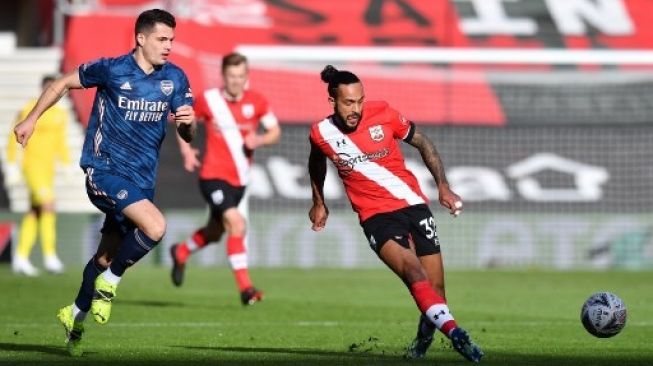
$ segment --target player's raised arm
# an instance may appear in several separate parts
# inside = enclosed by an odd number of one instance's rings
[[[248,149],[253,150],[261,146],[272,145],[278,143],[280,139],[281,135],[281,130],[280,125],[277,124],[267,127],[264,126],[265,131],[263,134],[251,133],[244,138],[244,144]]]
[[[437,185],[439,194],[439,200],[440,204],[450,210],[450,214],[456,216],[462,212],[462,199],[450,189],[445,173],[443,164],[439,154],[433,142],[419,131],[415,130],[411,139],[406,142],[418,149],[425,164],[431,173]]]
[[[308,167],[311,184],[313,204],[309,212],[309,217],[312,223],[312,229],[315,231],[320,231],[325,227],[329,212],[324,200],[323,188],[326,175],[326,156],[311,141],[311,149],[308,161]]]
[[[55,79],[49,87],[43,91],[36,104],[23,120],[18,123],[14,129],[14,133],[16,137],[16,141],[24,147],[33,133],[35,125],[38,119],[44,112],[55,104],[71,89],[79,89],[83,87],[80,81],[78,70],[75,70],[59,78]]]

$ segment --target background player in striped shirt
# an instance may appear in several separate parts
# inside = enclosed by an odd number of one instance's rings
[[[334,109],[334,114],[313,125],[310,134],[311,149],[308,164],[313,196],[313,205],[309,212],[313,230],[320,231],[325,227],[329,212],[324,201],[323,187],[326,174],[326,160],[330,159],[337,169],[353,208],[358,213],[361,224],[371,247],[385,264],[398,275],[408,288],[422,314],[419,320],[417,334],[406,355],[410,358],[422,358],[433,340],[434,330],[438,329],[450,339],[454,348],[469,361],[478,362],[483,355],[481,349],[472,342],[467,332],[458,326],[446,303],[443,265],[434,217],[427,205],[428,200],[421,191],[414,175],[407,169],[397,140],[401,140],[417,148],[438,186],[440,203],[456,216],[462,211],[462,201],[449,187],[441,160],[433,143],[416,129],[415,125],[389,106],[386,102],[366,101],[363,86],[357,75],[347,71],[340,71],[329,65],[321,73],[322,80],[328,84],[329,101]]]
[[[81,355],[81,338],[84,331],[83,322],[89,309],[97,323],[104,324],[108,322],[117,287],[126,269],[140,260],[160,242],[166,230],[165,217],[153,203],[154,190],[159,158],[159,149],[166,132],[169,116],[173,112],[179,136],[190,142],[194,133],[193,97],[185,72],[168,61],[174,37],[175,18],[165,10],[151,9],[140,14],[135,25],[135,48],[127,54],[114,58],[102,58],[86,64],[56,80],[44,91],[36,105],[22,122],[14,130],[17,142],[25,146],[28,142],[38,118],[70,89],[96,87],[95,99],[86,134],[80,164],[86,173],[86,189],[91,202],[106,215],[99,247],[84,269],[82,283],[74,303],[60,309],[57,315],[66,332],[69,353],[74,356]]]
[[[259,147],[274,144],[279,141],[281,132],[277,119],[271,110],[266,99],[260,94],[247,88],[248,76],[248,60],[241,54],[233,53],[223,57],[222,68],[223,88],[208,89],[198,96],[195,106],[196,116],[206,122],[206,148],[201,166],[199,183],[202,194],[210,208],[210,216],[205,226],[197,230],[186,240],[171,247],[173,266],[171,275],[173,283],[177,286],[182,285],[186,263],[191,253],[200,250],[210,243],[219,241],[226,231],[226,249],[229,262],[235,278],[243,305],[250,305],[262,299],[263,293],[253,285],[249,275],[246,249],[245,245],[246,221],[238,208],[247,186],[254,150]],[[185,169],[190,172],[201,165],[197,157],[198,151],[186,143],[179,141]],[[265,132],[258,134],[259,123]]]

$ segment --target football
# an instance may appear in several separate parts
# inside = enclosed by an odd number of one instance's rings
[[[583,325],[588,332],[593,335],[600,338],[608,338],[617,335],[624,327],[626,323],[627,311],[625,304],[619,297],[612,293],[608,292],[598,292],[590,296],[583,305],[581,311],[581,320]]]

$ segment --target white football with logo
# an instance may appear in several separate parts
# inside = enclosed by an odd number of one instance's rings
[[[607,338],[617,335],[624,327],[626,323],[627,311],[625,304],[619,297],[612,293],[608,292],[598,292],[590,296],[585,302],[581,310],[581,320],[583,325],[588,332],[593,335],[600,338]]]

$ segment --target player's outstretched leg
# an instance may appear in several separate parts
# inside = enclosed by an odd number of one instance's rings
[[[241,299],[241,301],[244,306],[251,305],[252,305],[257,302],[263,300],[263,292],[254,287],[249,287],[240,293]]]
[[[175,286],[180,287],[183,283],[184,276],[185,270],[185,260],[182,260],[181,250],[185,247],[183,242],[170,246],[170,253],[173,266],[171,272],[171,280]]]
[[[185,266],[188,259],[192,253],[205,247],[209,242],[203,230],[204,229],[199,229],[189,238],[185,241],[175,244],[170,249],[170,253],[173,266],[171,272],[171,280],[175,286],[180,287],[183,283],[185,271]]]
[[[126,269],[136,263],[141,259],[157,245],[161,239],[155,240],[147,236],[144,232],[139,229],[134,229],[126,234],[123,239],[121,246],[108,269],[98,276],[95,282],[95,289],[91,306],[91,312],[96,322],[100,324],[106,324],[109,320],[111,313],[112,303],[116,295],[117,287]]]
[[[228,259],[238,287],[242,304],[246,306],[255,304],[263,299],[263,292],[255,287],[254,286],[249,275],[247,254],[244,242],[244,237],[240,236],[230,235],[227,239],[226,247]]]
[[[464,357],[468,360],[474,362],[479,362],[483,355],[482,350],[470,338],[467,332],[458,326],[444,299],[435,292],[427,280],[415,281],[410,286],[410,291],[422,313],[436,327],[451,340],[453,348]]]
[[[69,305],[58,310],[57,318],[64,328],[65,332],[67,349],[69,354],[74,357],[78,357],[83,354],[82,343],[82,336],[84,332],[84,326],[82,322],[75,321],[75,317],[73,315],[73,305]]]
[[[433,341],[436,328],[431,321],[422,314],[419,319],[416,337],[408,347],[404,356],[407,359],[420,359],[425,357],[426,353]]]
[[[467,332],[463,328],[457,327],[451,331],[450,336],[453,348],[460,354],[468,360],[474,362],[479,362],[484,355],[484,354],[480,347],[473,342],[470,338]]]

